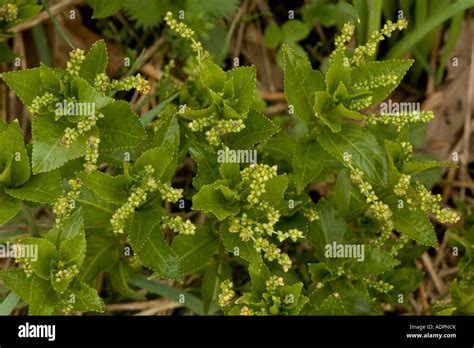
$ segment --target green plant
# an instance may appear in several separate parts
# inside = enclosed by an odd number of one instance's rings
[[[37,0],[1,0],[0,3],[0,64],[8,63],[14,60],[16,56],[4,42],[4,41],[13,36],[13,35],[10,31],[14,26],[23,22],[36,15],[41,10],[41,6],[39,5]]]
[[[105,25],[104,34],[111,40],[117,40],[117,36],[121,36],[123,46],[129,46],[131,40],[136,36],[140,37],[152,30],[156,30],[160,25],[166,12],[171,11],[195,30],[197,38],[201,41],[206,49],[220,62],[226,58],[226,54],[229,43],[228,32],[223,20],[235,14],[238,8],[239,0],[212,0],[204,2],[197,0],[164,1],[160,0],[145,0],[140,2],[124,0],[108,2],[93,0],[88,0],[88,4],[93,8],[93,18],[106,18],[113,15],[122,9],[133,26],[136,34],[130,36],[128,28],[123,28],[119,35],[117,31],[111,32],[108,24]],[[179,44],[179,41],[173,40],[173,36],[166,36],[167,40],[172,47],[172,51],[184,60],[190,55],[189,47]]]
[[[2,78],[28,108],[32,116],[32,149],[24,146],[18,124],[1,125],[1,194],[0,223],[10,221],[23,206],[39,203],[51,206],[55,215],[55,226],[42,235],[20,239],[16,245],[18,252],[39,250],[35,262],[27,254],[16,258],[20,267],[1,271],[0,280],[30,305],[30,314],[50,314],[103,310],[103,302],[92,286],[100,273],[107,272],[110,289],[126,298],[141,298],[130,283],[173,298],[177,292],[136,276],[148,268],[152,276],[180,281],[188,274],[203,273],[198,297],[180,289],[186,307],[199,314],[216,312],[218,303],[226,314],[288,315],[307,314],[382,314],[382,304],[407,306],[405,296],[415,290],[420,276],[412,259],[428,248],[439,245],[428,215],[432,213],[440,223],[456,223],[459,218],[453,210],[439,207],[440,198],[413,177],[430,168],[455,164],[413,160],[408,125],[430,120],[432,112],[386,112],[380,115],[363,111],[384,101],[402,80],[413,61],[407,60],[371,61],[380,40],[407,26],[407,21],[389,22],[379,31],[374,32],[366,44],[350,52],[345,48],[354,33],[354,24],[345,24],[336,40],[326,75],[312,68],[308,60],[285,45],[282,49],[284,60],[285,92],[289,107],[288,123],[276,124],[256,110],[255,92],[256,72],[254,67],[241,67],[226,71],[214,63],[192,29],[168,12],[164,20],[193,50],[197,64],[185,82],[162,82],[160,95],[165,96],[155,110],[139,119],[127,102],[113,99],[116,91],[134,89],[147,94],[150,86],[139,76],[110,81],[104,72],[107,64],[107,51],[103,42],[96,42],[87,54],[75,49],[65,70],[42,67],[1,74]],[[188,154],[197,165],[197,173],[191,184],[171,185]],[[333,190],[315,203],[306,190],[310,184],[333,181]],[[379,127],[394,127],[394,138],[381,140],[374,135]],[[246,267],[250,278],[243,275],[234,271]],[[347,245],[354,254],[343,253]]]

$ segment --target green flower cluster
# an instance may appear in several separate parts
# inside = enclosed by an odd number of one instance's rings
[[[84,61],[85,57],[84,50],[77,48],[70,51],[69,56],[70,58],[66,65],[66,71],[69,76],[69,77],[73,78],[74,77],[78,77],[81,69],[82,63]]]
[[[291,240],[295,242],[299,239],[304,238],[303,232],[297,229],[291,229],[285,232],[280,230],[276,230],[274,226],[278,223],[281,213],[260,197],[266,192],[266,182],[277,175],[277,166],[270,167],[264,164],[257,165],[248,167],[241,171],[242,185],[244,188],[243,196],[248,204],[247,208],[262,212],[266,218],[265,223],[249,217],[244,211],[240,216],[233,217],[230,221],[229,232],[238,234],[242,241],[252,241],[256,250],[263,253],[264,258],[269,261],[277,261],[282,267],[285,272],[289,270],[292,264],[288,255],[282,252],[280,248],[271,241],[271,238],[275,238],[281,243],[287,240]]]
[[[449,208],[441,208],[439,204],[441,202],[442,198],[440,194],[433,195],[422,183],[417,182],[415,188],[419,202],[420,208],[424,211],[428,212],[431,211],[435,215],[437,220],[442,223],[456,223],[460,220],[460,216],[453,210]]]
[[[83,183],[78,179],[70,179],[68,182],[71,188],[71,190],[64,196],[60,198],[54,203],[53,207],[53,211],[56,217],[55,219],[56,227],[61,228],[63,227],[64,223],[70,215],[75,206],[75,200],[79,198],[80,194],[80,189]]]
[[[99,146],[100,140],[99,138],[94,136],[90,136],[87,141],[87,146],[85,158],[85,162],[84,167],[85,167],[85,171],[90,173],[98,169],[96,164],[99,156]]]
[[[18,17],[18,8],[15,4],[11,3],[6,3],[5,5],[4,3],[0,9],[0,21],[9,22],[15,21]]]
[[[250,166],[244,169],[241,173],[242,181],[244,185],[248,185],[250,191],[247,197],[247,200],[250,205],[255,205],[260,203],[260,196],[266,192],[265,185],[266,182],[277,175],[277,165],[271,167],[265,164],[260,165]]]
[[[54,274],[54,278],[56,282],[60,282],[65,280],[69,280],[75,277],[79,272],[79,268],[76,264],[70,265],[72,266],[67,266],[65,262],[61,260],[57,262],[56,268],[57,270]]]
[[[24,272],[27,278],[29,278],[31,277],[33,273],[31,261],[29,258],[16,258],[15,261],[18,265],[20,269]]]
[[[101,113],[95,113],[85,119],[78,122],[76,128],[67,127],[65,130],[64,135],[60,142],[66,147],[73,144],[80,136],[85,134],[91,130],[96,124],[99,119],[105,116]]]
[[[36,96],[33,100],[31,104],[28,108],[29,111],[32,116],[36,116],[40,114],[51,105],[57,102],[58,99],[51,93],[47,92],[41,96]]]
[[[163,226],[170,228],[172,230],[177,233],[185,235],[194,235],[195,233],[196,227],[189,219],[184,221],[180,216],[171,217],[167,216],[162,217],[162,222]]]
[[[397,129],[397,131],[401,131],[407,124],[419,122],[423,122],[425,123],[431,121],[434,117],[434,113],[431,111],[421,111],[423,112],[407,113],[383,114],[377,116],[374,114],[367,114],[367,122],[370,124],[375,124],[379,123],[386,124],[393,124]]]
[[[266,282],[266,287],[268,291],[275,291],[280,287],[284,286],[284,282],[283,278],[275,275],[272,275]]]
[[[394,188],[394,192],[397,196],[401,197],[405,196],[410,185],[411,176],[406,174],[402,174],[398,182],[395,186]]]
[[[400,145],[402,148],[404,160],[410,160],[412,156],[413,150],[413,145],[408,142],[401,142]]]
[[[199,119],[193,121],[188,123],[188,127],[194,132],[203,130],[209,128],[205,133],[207,140],[210,145],[216,146],[220,145],[221,141],[221,137],[226,134],[233,133],[237,133],[243,130],[245,127],[244,121],[241,119],[219,120],[214,116],[210,116]]]
[[[357,66],[365,62],[366,57],[372,57],[375,55],[378,43],[386,38],[391,37],[392,33],[397,30],[402,30],[408,28],[408,21],[404,18],[394,23],[388,20],[382,29],[377,31],[374,31],[368,41],[365,45],[359,46],[355,49],[353,55],[350,59],[351,63]]]
[[[136,89],[139,93],[144,94],[148,94],[151,89],[149,82],[146,80],[139,74],[132,76],[127,77],[122,80],[111,80],[105,73],[101,73],[96,76],[94,83],[94,88],[100,93],[104,95],[108,95],[113,91],[128,91],[132,89]]]
[[[398,255],[399,251],[403,249],[404,246],[408,243],[409,239],[406,235],[400,235],[395,241],[389,253],[390,253],[391,256],[395,257]]]
[[[288,255],[283,253],[269,238],[275,237],[280,243],[288,239],[295,241],[304,237],[303,232],[296,229],[291,229],[285,232],[280,230],[275,230],[275,226],[280,218],[280,212],[266,202],[261,200],[261,196],[265,191],[265,183],[276,175],[277,168],[266,165],[258,165],[245,168],[241,173],[243,186],[248,188],[249,192],[246,199],[250,208],[262,211],[266,217],[267,222],[261,222],[251,218],[244,212],[239,216],[231,219],[229,228],[229,232],[238,234],[242,241],[253,241],[255,248],[258,252],[263,252],[264,258],[270,261],[276,260],[282,267],[286,273],[291,266],[291,261]]]
[[[173,203],[176,203],[182,196],[183,189],[177,189],[173,188],[170,184],[158,182],[158,190],[162,196],[163,199]]]
[[[354,89],[363,90],[369,90],[387,86],[395,86],[397,83],[397,76],[393,74],[386,74],[388,75],[370,77],[370,78],[361,82],[356,82],[352,85]]]
[[[346,44],[350,42],[352,39],[354,33],[355,27],[353,24],[348,22],[344,24],[340,34],[336,37],[335,42],[335,51],[341,51],[343,52],[346,48]]]
[[[120,234],[124,232],[124,228],[127,220],[134,213],[136,208],[146,201],[149,193],[153,192],[158,189],[158,184],[152,175],[154,174],[154,168],[150,165],[149,165],[136,175],[134,185],[132,186],[130,195],[127,199],[126,203],[122,205],[119,209],[117,209],[110,220],[114,233]]]
[[[233,284],[231,280],[227,279],[220,284],[221,293],[219,295],[218,300],[220,307],[224,307],[230,304],[231,301],[235,296],[236,295],[233,289]]]
[[[311,207],[309,208],[305,208],[301,211],[303,211],[303,216],[307,218],[310,222],[312,222],[319,219],[319,215],[315,208]]]
[[[173,16],[172,12],[168,11],[164,19],[168,26],[174,31],[181,37],[191,42],[191,47],[194,52],[198,55],[198,61],[203,56],[204,52],[203,48],[202,43],[195,39],[195,32],[183,22],[178,22]]]
[[[221,290],[219,297],[219,303],[221,308],[225,309],[229,308],[229,313],[233,315],[239,315],[246,316],[253,315],[257,316],[276,315],[287,314],[296,304],[297,298],[299,295],[291,293],[285,284],[283,278],[278,276],[272,275],[265,283],[265,292],[261,294],[261,298],[256,298],[253,295],[246,293],[242,296],[234,300],[236,294],[234,290],[232,281],[228,280],[223,281],[220,286]]]
[[[378,281],[371,279],[367,278],[363,278],[364,283],[368,286],[381,293],[385,294],[393,290],[394,286],[391,284],[387,283],[382,280],[378,280]]]
[[[350,168],[350,178],[351,182],[357,185],[362,195],[366,198],[366,202],[368,205],[368,210],[381,225],[381,236],[375,243],[376,245],[380,245],[389,238],[394,227],[394,223],[392,218],[393,214],[389,206],[381,201],[373,189],[371,184],[363,179],[364,173],[359,169],[352,166],[349,155],[349,157],[346,161],[347,166]]]

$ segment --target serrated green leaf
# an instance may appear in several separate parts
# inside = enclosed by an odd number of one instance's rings
[[[75,281],[71,287],[71,294],[68,294],[66,294],[66,298],[70,298],[72,293],[74,295],[73,310],[85,312],[88,311],[92,311],[101,313],[104,312],[104,305],[103,301],[100,297],[95,289],[89,286],[85,282],[79,281]]]
[[[352,86],[351,75],[351,70],[348,58],[344,56],[344,52],[339,51],[331,55],[331,60],[329,68],[326,74],[326,86],[327,91],[330,95],[334,95],[339,86],[341,82],[346,86]]]
[[[178,258],[180,267],[179,267],[181,276],[195,272],[205,266],[216,251],[218,247],[218,241],[217,236],[213,235],[208,231],[206,226],[199,225],[194,235],[179,235],[174,238],[172,244],[172,248],[175,252]]]
[[[8,288],[15,293],[21,297],[24,301],[29,302],[30,300],[30,289],[31,277],[27,277],[25,271],[18,269],[6,269],[0,271],[0,279],[4,284]]]
[[[77,201],[82,209],[84,220],[84,224],[86,228],[110,228],[110,220],[113,214],[120,206],[106,201],[85,186],[81,187],[81,196],[77,200]]]
[[[292,105],[297,116],[303,120],[310,122],[314,119],[314,110],[313,108],[315,91],[325,90],[325,84],[323,76],[319,71],[313,70],[309,61],[304,57],[298,54],[293,50],[287,46],[283,46],[284,62],[284,76],[285,94],[289,105]]]
[[[239,7],[239,0],[209,0],[205,2],[198,0],[186,0],[186,8],[189,13],[201,13],[212,18],[226,17],[231,16],[236,13],[236,12]]]
[[[316,140],[302,139],[297,142],[294,150],[292,164],[294,177],[294,181],[298,194],[322,171],[322,162],[319,157],[324,155],[325,152]]]
[[[268,291],[266,283],[271,275],[270,271],[267,266],[263,263],[254,263],[249,265],[248,270],[251,279],[252,289],[252,294],[258,297],[260,297]]]
[[[337,177],[336,184],[333,191],[332,190],[332,195],[330,199],[331,202],[337,209],[342,215],[346,215],[349,211],[351,201],[351,197],[352,187],[347,169],[343,171],[339,172]]]
[[[2,43],[0,43],[0,64],[6,64],[12,62],[17,56],[6,44]]]
[[[211,183],[219,179],[220,175],[218,169],[217,156],[209,151],[197,141],[190,139],[190,144],[189,149],[192,159],[197,163],[198,171],[197,175],[193,178],[193,185],[196,189],[200,189],[203,185]]]
[[[353,166],[362,170],[367,177],[374,183],[385,185],[387,181],[387,162],[383,151],[374,136],[366,129],[362,128],[358,125],[354,124],[344,124],[340,132],[334,133],[326,129],[322,130],[318,139],[323,148],[338,160],[342,162],[345,153],[351,155]]]
[[[99,229],[95,230],[89,229],[86,235],[87,245],[87,250],[85,259],[80,272],[80,279],[89,285],[97,276],[101,272],[105,271],[116,263],[119,257],[119,250],[117,242],[113,233],[104,231],[105,230]]]
[[[220,221],[230,216],[236,215],[240,210],[238,206],[234,205],[227,201],[224,195],[218,187],[214,184],[202,186],[199,192],[193,196],[193,210],[201,210],[207,213],[214,214]]]
[[[427,161],[419,161],[414,160],[403,163],[401,170],[404,174],[415,175],[427,170],[435,168],[444,167],[458,167],[454,162],[449,162]]]
[[[171,149],[166,147],[159,147],[150,149],[143,153],[137,160],[135,164],[135,168],[137,171],[144,170],[145,166],[150,165],[154,168],[154,172],[153,176],[158,180],[162,177],[165,172],[170,164],[174,163],[172,158],[175,156],[175,152]]]
[[[168,0],[142,0],[138,3],[134,0],[127,0],[125,4],[124,8],[129,18],[136,22],[135,26],[142,27],[146,30],[153,28],[160,24],[167,11],[171,11],[177,13],[176,8],[175,2]],[[180,7],[181,10],[184,7]]]
[[[40,75],[40,77],[45,90],[51,93],[56,94],[60,92],[61,86],[61,81],[59,77],[55,72],[55,71],[42,63],[41,64],[39,69]]]
[[[231,107],[240,115],[240,117],[247,115],[254,100],[255,91],[256,87],[256,75],[257,73],[255,67],[240,67],[229,70],[225,73],[228,79],[233,79],[234,88],[233,88],[235,97],[232,101]]]
[[[62,260],[69,262],[72,262],[79,267],[81,267],[83,263],[86,253],[86,241],[85,236],[83,232],[82,232],[71,238],[65,240],[61,243],[59,251]]]
[[[101,110],[105,117],[97,121],[97,123],[100,133],[101,142],[99,148],[100,151],[110,152],[111,150],[120,149],[132,149],[142,141],[145,140],[145,131],[137,115],[132,110],[130,104],[124,101],[114,101],[102,109]]]
[[[126,178],[122,175],[116,176],[115,177],[105,173],[96,171],[97,172],[87,173],[83,172],[77,173],[77,177],[82,180],[83,184],[106,201],[111,203],[120,204],[124,203],[128,197],[126,191],[127,186],[127,182]]]
[[[226,141],[232,149],[249,149],[254,148],[255,144],[260,143],[268,139],[280,130],[274,123],[258,111],[250,110],[245,121],[245,128],[241,131],[239,133],[229,134]]]
[[[160,126],[155,132],[153,140],[151,147],[157,147],[166,146],[170,148],[178,148],[180,141],[180,131],[178,122],[175,114],[171,114],[164,116],[165,120],[161,120],[155,124]]]
[[[87,2],[93,9],[93,13],[92,18],[101,18],[110,17],[121,9],[125,4],[127,0],[108,1],[98,0],[87,0]]]
[[[133,219],[130,223],[129,228],[129,239],[135,253],[139,253],[142,249],[145,244],[148,240],[150,236],[151,232],[156,225],[160,223],[161,219],[165,213],[161,207],[152,207],[150,208],[136,211]]]
[[[86,81],[85,79],[77,77],[72,80],[70,86],[71,91],[75,94],[79,103],[90,103],[95,105],[95,113],[99,109],[101,109],[109,104],[113,102],[113,98],[105,96],[101,94]],[[74,115],[74,117],[79,116],[91,116],[89,115]]]
[[[352,259],[346,264],[345,268],[349,269],[352,275],[357,279],[368,277],[381,274],[387,271],[392,269],[401,263],[401,262],[394,258],[388,253],[378,249],[367,246],[365,246],[364,251],[363,260],[358,258]]]
[[[417,209],[410,210],[406,205],[402,208],[398,208],[398,204],[392,202],[391,206],[396,230],[402,233],[424,245],[435,247],[438,247],[438,241],[432,225],[425,213]]]
[[[352,69],[351,73],[352,85],[355,91],[360,90],[369,90],[372,94],[372,100],[369,106],[376,105],[384,100],[399,84],[410,67],[413,63],[413,60],[384,60],[386,61],[374,62],[369,62]],[[387,82],[380,84],[374,84],[378,87],[371,87],[377,79]],[[391,83],[388,83],[387,78],[388,75],[394,76]]]
[[[282,31],[276,23],[271,23],[265,28],[264,35],[264,41],[267,47],[273,49],[277,47],[283,39],[283,33]]]
[[[31,69],[19,70],[10,72],[2,73],[1,76],[5,82],[15,93],[24,104],[28,106],[32,103],[33,99],[38,96],[42,96],[45,92],[40,75],[40,68]]]
[[[84,156],[86,151],[86,136],[80,136],[77,141],[65,148],[60,142],[64,135],[64,130],[68,124],[63,118],[57,121],[48,117],[34,117],[32,121],[33,148],[32,157],[32,170],[34,174],[51,171],[61,166],[70,160]]]
[[[310,238],[315,248],[316,254],[320,260],[326,259],[325,254],[326,246],[333,244],[331,243],[344,244],[350,240],[352,234],[345,220],[340,215],[336,209],[329,204],[325,199],[322,199],[315,205],[320,218],[314,221],[310,225]]]
[[[23,137],[18,121],[14,121],[12,124],[3,126],[0,130],[0,154],[3,154],[3,158],[0,162],[0,182],[4,183],[7,187],[17,187],[27,181],[30,176],[30,169],[29,158],[25,148]]]
[[[24,184],[17,188],[5,189],[6,193],[15,198],[23,200],[41,203],[47,203],[52,204],[60,197],[63,195],[63,191],[61,183],[61,178],[59,171],[55,170],[48,173],[44,173],[33,176]]]
[[[129,287],[128,282],[131,276],[131,272],[129,264],[124,262],[117,262],[109,271],[110,281],[113,288],[115,290],[121,295],[127,298],[131,299],[140,300],[144,300],[145,296],[136,292]]]
[[[311,314],[324,315],[361,315],[370,313],[371,309],[370,300],[367,295],[354,287],[350,284],[339,281],[331,282],[330,287],[330,291],[327,297],[322,302]]]
[[[6,223],[12,219],[17,215],[21,208],[21,200],[12,197],[6,194],[0,188],[0,224]]]
[[[104,73],[107,67],[108,61],[108,55],[107,48],[105,44],[104,40],[99,40],[92,45],[84,59],[81,65],[79,75],[92,85],[94,85],[95,79],[97,75]],[[120,4],[120,0],[119,2],[114,1],[115,5]],[[94,15],[95,15],[97,10],[94,10]],[[110,1],[108,6],[110,7]]]
[[[291,164],[291,160],[292,160],[296,141],[285,132],[280,132],[266,142],[262,144],[261,149],[264,153],[266,152],[270,154],[274,159],[278,160],[282,160],[287,162]]]
[[[31,262],[31,267],[34,273],[43,279],[48,280],[50,277],[51,262],[58,259],[59,255],[54,244],[44,238],[40,238],[28,237],[29,238],[24,238],[18,241],[18,244],[25,246],[25,250],[37,250],[32,253],[36,253],[36,257],[33,255],[28,258]]]
[[[201,292],[203,300],[204,312],[208,315],[213,305],[217,305],[218,295],[220,291],[220,285],[223,280],[231,278],[231,272],[230,267],[227,261],[222,259],[217,262],[215,266],[206,270],[204,274],[201,288]]]
[[[58,295],[52,286],[49,281],[44,280],[36,276],[32,276],[30,288],[30,300],[29,315],[52,315],[55,311],[56,307],[61,304],[60,299]]]
[[[216,92],[222,92],[226,78],[226,75],[222,69],[217,65],[209,58],[203,60],[201,67],[200,76],[201,80],[206,87],[211,89]]]
[[[155,226],[152,230],[147,240],[141,249],[137,254],[144,265],[151,269],[161,277],[175,279],[179,277],[180,273],[180,265],[178,257],[174,251],[166,242],[159,226]]]
[[[240,165],[237,163],[222,163],[219,168],[219,172],[223,178],[228,180],[231,181],[238,179],[240,176]]]
[[[288,178],[287,174],[283,174],[274,177],[268,180],[265,184],[265,192],[260,196],[261,200],[268,202],[273,206],[277,206],[280,203],[284,196],[284,194],[288,185]]]
[[[337,114],[333,111],[335,108],[335,102],[332,96],[325,91],[317,91],[315,94],[315,99],[314,108],[315,116],[319,119],[325,124],[334,132],[339,132],[341,129],[341,123]]]
[[[324,263],[314,263],[312,264],[308,264],[309,273],[311,274],[311,279],[316,283],[323,283],[329,281],[330,281],[336,278],[333,274],[331,269]]]
[[[284,37],[284,41],[289,43],[293,42],[297,42],[302,40],[307,37],[310,31],[311,31],[311,27],[305,23],[299,20],[291,19],[293,20],[288,20],[283,24],[281,29]]]
[[[237,233],[232,233],[228,231],[228,226],[225,224],[223,224],[219,231],[220,236],[223,243],[227,251],[245,260],[251,264],[257,264],[262,262],[262,259],[260,253],[256,251],[253,241],[243,241]]]

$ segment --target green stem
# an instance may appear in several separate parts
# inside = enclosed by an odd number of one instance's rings
[[[33,236],[38,234],[38,231],[35,223],[33,214],[32,213],[31,208],[26,205],[27,204],[22,204],[22,210],[25,216],[27,224],[29,228],[30,234],[33,235]]]
[[[73,44],[71,40],[63,29],[58,22],[50,12],[45,0],[41,0],[42,4],[51,20],[58,31],[60,35],[63,39],[70,47],[71,49],[75,49],[76,48],[74,44]]]
[[[160,282],[147,279],[144,275],[135,275],[130,281],[131,284],[137,287],[145,289],[151,292],[170,299],[175,301],[181,304],[182,295],[184,295],[184,301],[183,305],[199,315],[204,315],[203,302],[198,298],[188,293],[183,290],[172,287]]]
[[[9,316],[16,306],[20,301],[20,297],[11,291],[8,296],[6,298],[0,305],[0,316]]]

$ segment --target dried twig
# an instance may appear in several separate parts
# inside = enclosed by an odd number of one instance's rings
[[[46,11],[42,11],[41,13],[27,21],[23,23],[19,24],[11,29],[11,32],[16,33],[27,30],[31,28],[48,19],[49,19],[49,15]],[[70,7],[78,5],[84,2],[84,0],[66,0],[58,3],[57,5],[51,6],[49,10],[52,16],[57,14]]]
[[[427,253],[424,253],[421,258],[421,260],[423,264],[434,284],[438,292],[439,293],[443,293],[445,289],[445,285],[443,281],[438,275],[434,268],[433,264],[430,257]]]

